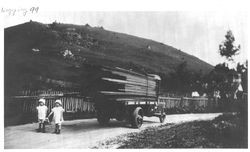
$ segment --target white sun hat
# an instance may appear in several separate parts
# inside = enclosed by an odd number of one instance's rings
[[[59,104],[62,105],[62,103],[60,99],[58,99],[54,102]]]
[[[45,99],[41,98],[40,100],[39,98],[39,104],[40,102],[44,104],[45,104]]]

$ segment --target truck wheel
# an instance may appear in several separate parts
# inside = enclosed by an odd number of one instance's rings
[[[160,123],[163,123],[165,121],[166,115],[161,115],[160,117],[159,115]]]
[[[110,120],[110,118],[108,114],[102,111],[97,111],[97,119],[99,124],[102,125],[103,125],[103,126],[108,124]]]
[[[131,123],[133,128],[140,128],[142,126],[143,120],[143,111],[141,107],[137,107],[133,112],[132,117],[132,122]]]

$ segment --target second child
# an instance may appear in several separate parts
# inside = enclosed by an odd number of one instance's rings
[[[55,124],[55,132],[53,133],[60,134],[61,130],[61,125],[64,120],[63,121],[63,116],[64,108],[63,110],[61,99],[60,101],[59,99],[55,101],[55,107],[53,108],[48,116],[49,118],[53,113],[53,120]]]

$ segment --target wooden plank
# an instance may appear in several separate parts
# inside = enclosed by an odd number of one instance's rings
[[[121,89],[117,89],[120,91],[127,93],[136,93],[148,95],[156,95],[156,92],[143,91],[139,90],[134,90],[130,89],[132,90],[126,89],[127,90]]]
[[[105,67],[106,68],[103,68],[104,71],[108,71],[113,73],[114,74],[123,75],[127,75],[127,74],[131,75],[135,75],[139,77],[143,77],[147,76],[139,73],[137,73],[135,72],[130,70],[126,70],[121,68],[115,67],[117,68],[113,69]]]
[[[125,80],[121,80],[109,78],[102,78],[102,79],[107,81],[114,82],[122,84],[128,84],[142,86],[146,86],[148,85],[134,82],[127,81]]]
[[[100,91],[100,93],[108,95],[127,95],[140,96],[144,96],[146,95],[141,95],[136,93],[128,92],[119,92],[105,91]],[[149,94],[148,96],[150,96]],[[153,95],[153,97],[154,97],[154,96]]]
[[[123,80],[108,78],[102,78],[102,80],[104,80],[117,83],[120,84],[124,84],[125,85],[127,84],[132,85],[141,86],[153,88],[156,86],[149,86],[149,85],[136,82],[126,81],[128,80]]]
[[[140,95],[145,96],[156,96],[156,94],[154,93],[143,92],[137,91],[133,91],[119,92],[105,91],[100,91],[105,94],[108,94],[113,95],[111,94],[116,95],[131,95],[131,94],[135,95],[139,95],[142,96]]]
[[[125,84],[125,89],[128,88],[133,88],[141,90],[156,90],[156,86],[152,87],[150,86],[146,87],[148,86],[142,86],[127,84]]]
[[[139,78],[137,77],[141,78],[139,77],[150,80],[155,80],[154,77],[149,75],[143,74],[138,73],[133,71],[120,68],[116,67],[115,69],[108,68],[107,67],[103,68],[104,71],[108,71],[114,74],[126,77],[134,77]]]
[[[139,99],[129,98],[131,99],[127,98],[123,98],[125,99],[120,98],[119,99],[115,99],[115,101],[138,101],[139,102],[144,101],[142,102],[147,101],[158,101],[155,99],[150,99],[152,98],[145,99],[147,98],[143,99]]]
[[[204,97],[201,98],[197,97],[199,98],[194,97],[196,98],[183,97],[184,100],[208,100],[208,98],[202,98]]]

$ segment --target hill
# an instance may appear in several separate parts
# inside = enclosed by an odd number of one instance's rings
[[[101,27],[92,27],[88,24],[84,25],[76,25],[55,23],[49,24],[44,24],[37,22],[30,21],[30,22],[7,28],[4,31],[5,70],[5,89],[7,94],[18,90],[29,89],[40,89],[73,87],[77,88],[80,80],[82,84],[88,82],[87,77],[82,78],[83,75],[88,76],[88,71],[94,66],[104,66],[119,67],[140,72],[153,73],[166,76],[175,71],[176,67],[185,61],[189,71],[196,72],[202,71],[203,73],[207,73],[213,68],[209,64],[197,58],[172,47],[155,41],[125,34],[110,31],[106,30]]]

